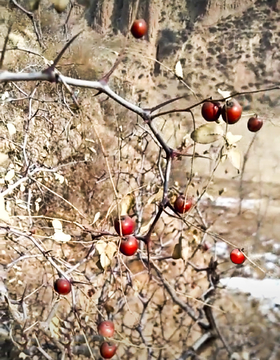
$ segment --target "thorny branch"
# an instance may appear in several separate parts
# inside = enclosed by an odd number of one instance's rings
[[[72,78],[62,75],[56,68],[65,51],[78,36],[79,32],[65,45],[57,57],[45,70],[32,73],[16,73],[0,70],[0,82],[39,81],[47,81],[53,83],[60,83],[66,87],[69,92],[73,94],[70,86],[88,88],[98,90],[96,95],[105,94],[119,104],[141,117],[151,132],[159,147],[160,156],[158,161],[160,165],[161,152],[165,152],[165,169],[161,172],[162,180],[163,194],[155,215],[146,235],[139,234],[137,238],[143,241],[147,246],[148,260],[141,258],[144,263],[148,263],[149,270],[154,269],[158,279],[172,299],[200,328],[202,332],[201,338],[194,343],[192,347],[183,352],[178,360],[182,360],[191,357],[196,358],[199,350],[207,341],[219,337],[227,351],[231,354],[230,348],[219,330],[210,305],[219,279],[217,272],[217,263],[212,260],[206,268],[200,269],[188,262],[197,272],[206,271],[209,287],[202,297],[204,304],[203,309],[204,319],[187,303],[181,300],[172,286],[165,279],[160,268],[155,264],[155,259],[151,259],[149,246],[152,233],[165,208],[169,207],[177,215],[174,209],[169,202],[169,181],[171,172],[172,160],[178,155],[175,150],[169,147],[155,126],[153,120],[158,117],[177,112],[189,112],[193,115],[191,110],[209,99],[200,101],[189,107],[169,110],[151,114],[163,107],[184,98],[179,97],[166,101],[150,109],[145,109],[128,101],[112,90],[108,84],[110,77],[121,62],[123,53],[121,53],[110,71],[99,81],[90,81]],[[32,257],[43,256],[59,274],[70,281],[69,275],[87,262],[95,252],[95,245],[94,241],[103,236],[108,236],[112,237],[117,235],[102,230],[96,234],[93,230],[89,230],[92,236],[93,242],[86,256],[75,265],[71,266],[68,271],[63,271],[51,255],[35,237],[8,226],[0,225],[0,228],[17,236],[22,236],[28,239],[39,250],[40,254],[32,255],[22,255],[8,265],[7,269],[11,268],[19,261]],[[5,197],[27,180],[32,178],[35,174],[44,171],[56,171],[37,167],[31,169],[26,151],[26,146],[28,138],[28,130],[29,122],[33,116],[31,112],[31,102],[35,93],[36,87],[30,97],[30,105],[29,118],[27,123],[23,148],[25,163],[27,170],[26,174],[7,189],[1,192],[0,196]],[[146,340],[141,327],[141,323],[148,305],[153,296],[146,300],[140,296],[139,297],[144,307],[136,330],[139,334],[148,351],[148,358],[152,359],[152,349]],[[32,21],[39,43],[40,38],[33,14],[22,8],[16,1],[11,1],[24,12]],[[280,89],[280,85],[267,89],[237,93],[230,96],[257,93]],[[99,306],[103,305],[107,283],[105,281],[99,299]],[[82,330],[82,326],[76,310],[74,293],[72,291],[73,309]],[[7,43],[7,35],[0,61],[0,69],[3,64]],[[50,358],[38,342],[38,349],[46,358]],[[107,162],[110,177],[116,196],[117,192],[110,171],[109,163]],[[207,224],[203,221],[204,230],[206,235]],[[87,341],[88,351],[93,358],[91,350]],[[104,149],[102,145],[103,156],[107,159]],[[57,348],[64,351],[61,343]],[[228,98],[223,98],[214,101],[224,101]],[[140,202],[141,198],[136,200]]]

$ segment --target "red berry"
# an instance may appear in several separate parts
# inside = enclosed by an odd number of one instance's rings
[[[136,238],[132,235],[131,235],[121,240],[120,249],[121,253],[127,256],[131,256],[135,254],[138,248],[138,242]]]
[[[56,292],[62,295],[67,295],[71,290],[71,283],[67,280],[63,278],[60,278],[56,280],[54,284],[54,288]]]
[[[202,106],[201,113],[203,117],[206,121],[212,122],[213,121],[217,121],[221,113],[221,106],[219,102],[214,102],[206,101],[208,102],[204,102]]]
[[[100,347],[100,353],[103,358],[108,359],[112,358],[115,354],[117,349],[117,346],[115,344],[106,342],[103,342]]]
[[[239,264],[237,265],[243,264],[246,259],[243,253],[243,252],[236,248],[237,249],[233,249],[230,254],[230,257],[231,261],[235,264]]]
[[[227,101],[225,105],[223,106],[222,111],[222,117],[225,122],[229,124],[233,124],[237,122],[241,117],[242,113],[242,107],[236,99],[232,99],[228,101]]]
[[[175,210],[179,213],[184,213],[191,209],[192,204],[192,200],[191,198],[187,199],[183,195],[179,195],[176,200],[174,204],[174,206]]]
[[[131,32],[134,37],[138,39],[144,36],[147,32],[147,24],[145,20],[143,19],[137,19],[139,20],[135,20],[131,28]]]
[[[124,236],[129,235],[133,233],[135,228],[135,223],[133,219],[127,215],[124,215],[120,217],[121,223],[121,227],[120,225],[119,218],[116,218],[114,222],[114,226],[117,233]]]
[[[112,337],[114,334],[114,325],[112,321],[102,321],[98,326],[98,332],[101,336],[106,337]]]
[[[258,117],[256,114],[255,116],[250,118],[248,121],[247,126],[249,131],[253,132],[257,132],[258,131],[262,128],[263,124],[263,120],[259,118]]]

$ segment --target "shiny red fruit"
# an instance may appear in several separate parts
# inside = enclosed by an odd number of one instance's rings
[[[114,226],[116,231],[119,235],[124,235],[122,236],[130,235],[134,232],[135,228],[135,223],[133,219],[127,215],[124,215],[120,217],[121,222],[120,220],[119,222],[119,218],[116,218],[114,222]]]
[[[71,289],[71,283],[67,280],[63,278],[60,278],[55,281],[54,286],[55,291],[61,295],[66,295],[70,293]]]
[[[179,195],[176,200],[174,204],[174,206],[175,210],[179,213],[184,213],[191,209],[192,204],[192,200],[191,198],[187,199],[183,195]]]
[[[222,109],[222,117],[225,122],[229,124],[234,124],[241,118],[242,112],[242,107],[236,99],[230,99],[232,100],[228,100]]]
[[[114,334],[114,325],[112,321],[102,321],[98,326],[98,331],[99,335],[103,336],[104,337],[112,337]]]
[[[236,248],[237,249],[233,249],[230,254],[230,257],[231,261],[235,264],[239,264],[237,265],[243,264],[246,259],[243,253],[243,252]]]
[[[204,119],[209,122],[216,121],[217,121],[221,113],[221,106],[219,102],[214,102],[206,101],[208,102],[204,102],[202,106],[201,113]]]
[[[120,246],[120,252],[125,255],[127,256],[131,256],[135,254],[137,252],[138,248],[138,240],[132,235],[130,235],[123,239],[122,240]]]
[[[115,344],[106,342],[103,342],[100,347],[100,353],[103,358],[108,359],[112,358],[115,354],[117,349],[117,346]]]
[[[253,132],[257,132],[258,131],[262,128],[263,124],[263,120],[259,118],[258,117],[256,114],[255,116],[250,118],[248,121],[247,126],[249,131]]]
[[[143,19],[137,19],[139,20],[135,20],[131,28],[131,32],[134,37],[138,39],[144,36],[147,32],[147,24],[145,20]]]

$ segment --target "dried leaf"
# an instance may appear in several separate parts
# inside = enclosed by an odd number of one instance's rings
[[[29,357],[28,355],[27,355],[23,352],[22,351],[19,355],[20,360],[21,359],[25,359]]]
[[[120,204],[120,215],[125,215],[129,213],[129,211],[133,205],[134,203],[134,196],[133,194],[129,194],[125,196],[124,196],[121,201]]]
[[[16,129],[14,125],[11,123],[7,123],[7,126],[10,136],[12,136],[16,133]]]
[[[105,253],[102,253],[100,256],[100,262],[103,269],[109,266],[111,262],[110,260]]]
[[[241,140],[242,136],[243,135],[234,135],[230,132],[227,132],[226,136],[226,140],[229,145],[232,145]]]
[[[52,337],[57,338],[57,340],[60,336],[60,330],[59,332],[60,326],[60,322],[58,317],[56,316],[54,316],[51,321],[49,327]]]
[[[71,235],[67,234],[63,233],[65,232],[59,231],[57,232],[55,232],[55,233],[52,237],[53,240],[63,242],[67,242],[71,240]]]
[[[158,202],[162,200],[163,192],[163,190],[161,189],[156,193],[154,194],[148,199],[147,204],[157,203]]]
[[[67,234],[64,233],[62,229],[62,224],[59,220],[55,219],[52,222],[52,224],[54,228],[55,233],[54,234],[52,237],[53,240],[63,242],[67,242],[71,240],[71,235]]]
[[[94,217],[94,219],[91,225],[92,225],[96,223],[100,217],[100,212],[97,212]]]
[[[231,96],[231,92],[229,91],[222,91],[222,90],[218,88],[218,90],[219,94],[223,96],[223,98],[228,98],[229,101],[231,99],[227,97]]]
[[[215,123],[211,123],[202,125],[191,133],[191,136],[192,140],[198,143],[203,144],[208,144],[214,142],[218,140],[223,136],[224,132],[222,127],[218,124],[214,122]]]
[[[55,219],[52,221],[52,225],[53,227],[55,232],[60,232],[58,231],[62,232],[62,224],[59,220]]]
[[[107,256],[111,261],[113,257],[117,250],[117,247],[115,243],[113,242],[109,242],[106,247],[105,252]]]
[[[107,245],[105,241],[101,240],[99,240],[96,244],[96,249],[100,255],[105,252],[106,247]]]
[[[240,172],[241,171],[242,161],[242,156],[240,151],[236,148],[231,148],[228,152],[227,154],[228,158],[233,166]]]
[[[175,73],[178,78],[183,79],[183,71],[182,66],[180,60],[176,63],[175,68]]]
[[[182,245],[180,242],[176,244],[173,250],[172,257],[174,259],[178,259],[182,258]]]
[[[64,181],[64,177],[61,175],[57,173],[54,173],[55,179],[59,181],[61,185]]]
[[[10,169],[12,170],[9,170],[5,177],[5,181],[9,181],[8,182],[12,180],[15,174],[15,173],[14,169]]]

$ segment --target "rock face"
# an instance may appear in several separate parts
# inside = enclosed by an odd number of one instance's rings
[[[245,1],[239,0],[209,0],[207,1],[201,1],[205,7],[204,13],[201,14],[201,19],[204,25],[208,25],[213,24],[218,21],[222,18],[225,18],[232,15],[236,16],[244,11],[251,6],[257,1],[255,0],[249,0]],[[188,1],[189,5],[189,9],[202,8],[202,6],[197,2]]]
[[[176,58],[180,58],[189,70],[187,75],[188,85],[193,86],[204,95],[211,91],[214,83],[219,83],[237,90],[245,90],[248,84],[256,86],[261,83],[275,81],[275,73],[279,67],[278,50],[279,36],[278,25],[280,17],[277,12],[280,8],[280,0],[196,0],[187,0],[183,2],[179,0],[164,2],[160,0],[91,0],[86,16],[89,24],[101,33],[120,33],[126,36],[129,32],[132,21],[136,18],[145,18],[148,24],[148,32],[145,38],[148,55],[166,63],[170,59],[173,68]],[[161,67],[157,64],[155,68],[155,74],[159,74]],[[200,89],[202,82],[206,93],[201,92]]]

